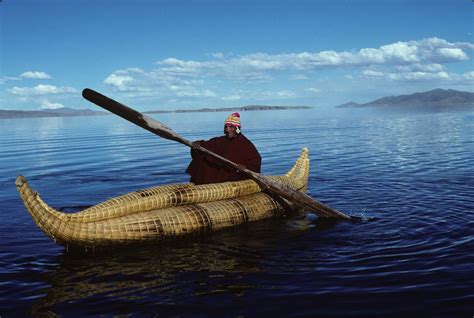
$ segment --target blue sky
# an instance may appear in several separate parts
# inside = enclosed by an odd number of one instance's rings
[[[140,110],[240,106],[252,104],[279,105],[306,105],[316,107],[330,107],[350,101],[365,102],[388,95],[407,94],[441,87],[474,92],[474,2],[470,0],[394,0],[260,1],[222,1],[70,0],[4,0],[0,2],[1,38],[0,108],[27,110],[64,107],[95,109],[80,96],[84,87],[92,88]]]

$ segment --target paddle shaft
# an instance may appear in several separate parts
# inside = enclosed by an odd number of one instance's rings
[[[347,219],[351,218],[343,213],[327,206],[310,197],[304,193],[298,191],[287,185],[260,174],[247,169],[239,169],[238,165],[231,161],[201,146],[196,146],[197,150],[218,159],[231,168],[238,170],[257,182],[261,187],[270,191],[288,200],[308,208],[315,212],[319,217],[333,217]],[[174,131],[158,121],[93,90],[85,88],[82,93],[83,97],[89,101],[129,121],[163,138],[176,141],[189,147],[193,147],[192,142],[178,135]]]

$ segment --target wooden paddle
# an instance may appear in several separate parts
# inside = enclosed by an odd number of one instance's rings
[[[240,170],[237,164],[223,157],[198,145],[198,150],[218,159],[232,168],[240,171],[258,183],[261,187],[290,201],[310,209],[316,213],[319,217],[331,217],[347,219],[351,219],[351,217],[341,212],[331,208],[323,204],[303,193],[294,189],[287,185],[265,176],[247,169]],[[135,110],[103,95],[93,90],[85,88],[82,93],[83,97],[89,101],[129,121],[159,136],[167,139],[176,141],[189,147],[192,147],[192,142],[178,135],[174,131],[158,121]]]

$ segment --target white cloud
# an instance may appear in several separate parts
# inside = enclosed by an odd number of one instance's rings
[[[385,58],[382,51],[378,49],[370,48],[363,48],[358,52],[358,56],[359,64],[363,64],[361,65],[368,64],[366,65],[375,64],[381,64],[385,62]]]
[[[253,99],[257,101],[280,100],[284,100],[289,99],[296,96],[294,92],[286,90],[269,90],[265,91],[253,90],[245,93],[246,98]]]
[[[227,101],[236,101],[241,99],[241,96],[237,95],[232,95],[228,96],[222,97],[222,100]]]
[[[214,97],[218,96],[212,91],[208,90],[204,90],[200,91],[192,88],[189,88],[175,87],[176,95],[180,97]]]
[[[143,74],[146,72],[141,69],[137,67],[132,67],[124,70],[120,70],[115,73],[120,74],[120,73],[124,74],[134,73],[137,74]]]
[[[320,89],[314,88],[307,88],[306,91],[312,93],[321,93],[322,91]]]
[[[399,42],[382,46],[379,48],[366,48],[362,49],[358,52],[345,52],[325,51],[317,53],[299,53],[272,55],[262,54],[263,53],[249,55],[229,61],[232,63],[241,64],[248,66],[252,66],[261,70],[298,69],[313,69],[333,67],[358,66],[363,66],[383,64],[392,65],[403,65],[413,63],[429,63],[440,60],[444,62],[451,62],[464,61],[468,55],[461,48],[474,49],[474,45],[467,43],[451,43],[435,38],[419,41]]]
[[[215,97],[217,96],[216,93],[215,93],[212,91],[209,90],[206,90],[202,91],[203,96],[202,94],[202,96],[207,97]]]
[[[423,58],[420,54],[420,43],[415,41],[409,42],[399,42],[387,45],[381,46],[380,51],[382,55],[382,63],[404,64],[405,63],[416,63],[420,62]]]
[[[77,89],[70,87],[58,87],[51,85],[43,85],[41,84],[34,87],[14,87],[8,90],[9,93],[14,95],[23,96],[49,95],[64,94],[74,94],[79,93]]]
[[[52,79],[52,77],[48,74],[44,72],[34,71],[27,71],[29,72],[25,72],[20,75],[21,78],[29,79],[48,80]]]
[[[4,84],[9,81],[17,81],[22,79],[17,77],[2,76],[1,78],[0,76],[0,84]]]
[[[258,82],[271,80],[271,76],[262,72],[267,67],[264,65],[258,65],[266,62],[254,61],[245,61],[246,57],[239,59],[221,60],[220,58],[217,60],[201,62],[197,61],[186,61],[173,58],[168,58],[155,63],[161,67],[156,71],[164,75],[176,78],[193,77],[220,77],[229,80],[236,80],[250,82]]]
[[[307,80],[308,78],[309,77],[303,74],[296,74],[298,75],[294,75],[290,76],[290,79],[293,80]]]
[[[418,71],[425,72],[437,72],[444,71],[444,69],[442,65],[437,63],[431,64],[422,64],[416,63],[414,64],[398,66],[395,69],[401,72],[414,72]]]
[[[293,92],[285,91],[279,91],[281,92],[277,92],[277,96],[285,98],[289,98],[294,96],[295,94]]]
[[[210,56],[215,58],[218,59],[222,59],[224,58],[224,54],[220,52],[212,52],[214,53],[210,53]]]
[[[417,65],[459,62],[464,61],[469,57],[464,50],[474,50],[474,44],[462,42],[450,43],[445,40],[436,38],[431,38],[418,41],[398,42],[382,46],[378,48],[364,48],[356,52],[347,52],[325,51],[312,53],[304,52],[300,53],[278,54],[255,53],[229,59],[223,59],[201,62],[180,60],[176,58],[168,58],[156,63],[164,66],[163,70],[176,75],[189,76],[202,75],[205,71],[208,75],[237,74],[229,77],[240,78],[242,74],[254,73],[261,74],[262,72],[288,70],[316,70],[326,68],[385,65],[390,66]]]
[[[363,77],[396,80],[452,80],[456,77],[445,70],[445,64],[463,62],[469,58],[470,51],[474,49],[474,44],[466,42],[451,42],[434,37],[426,39],[391,43],[375,48],[364,48],[352,51],[337,51],[303,52],[280,54],[269,54],[260,52],[238,56],[232,55],[227,56],[219,52],[207,54],[206,60],[182,60],[173,56],[155,62],[156,68],[148,71],[137,68],[130,68],[113,72],[103,81],[119,91],[126,93],[128,97],[144,96],[165,97],[170,99],[176,97],[216,97],[217,93],[206,88],[211,80],[214,87],[223,86],[225,81],[237,81],[254,84],[272,81],[282,75],[292,80],[304,80],[322,71],[359,68]],[[295,96],[283,93],[275,97]],[[228,98],[229,93],[223,93],[224,98]]]
[[[263,96],[267,98],[286,99],[287,99],[292,97],[296,95],[293,92],[285,90],[281,91],[273,91],[271,92],[269,91],[262,93],[262,97]]]
[[[185,61],[174,58],[168,58],[156,63],[159,65],[163,65],[162,71],[167,74],[178,76],[197,76],[204,69],[212,69],[218,66],[219,62],[207,62],[189,61]]]
[[[64,105],[60,103],[52,103],[47,100],[43,100],[42,102],[41,100],[41,109],[55,109],[64,108]]]
[[[365,70],[361,72],[364,76],[371,77],[384,77],[387,75],[382,72],[371,70]]]
[[[447,59],[447,60],[460,61],[468,60],[468,56],[467,55],[462,49],[458,48],[440,48],[436,50],[438,55]]]
[[[104,81],[104,83],[108,84],[116,88],[121,91],[128,91],[127,84],[134,81],[133,77],[126,75],[121,75],[111,74],[111,75],[107,77]]]
[[[444,71],[436,72],[425,72],[421,71],[407,72],[400,72],[396,73],[390,72],[382,72],[370,70],[366,70],[361,72],[364,77],[371,78],[384,78],[390,80],[399,81],[403,80],[408,81],[436,80],[450,80],[454,77],[448,73]]]
[[[471,72],[467,72],[462,75],[464,79],[469,80],[474,80],[474,71],[469,71]]]
[[[442,71],[442,72],[433,73],[427,72],[411,72],[403,73],[395,74],[397,73],[388,74],[388,78],[394,80],[420,81],[423,80],[450,80],[451,76],[446,72]]]
[[[472,86],[473,83],[474,85],[474,71],[470,71],[460,74],[449,74],[451,80],[462,84],[468,84]]]

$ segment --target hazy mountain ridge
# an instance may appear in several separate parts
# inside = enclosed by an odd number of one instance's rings
[[[390,96],[384,97],[364,104],[360,104],[352,102],[346,103],[335,107],[342,108],[377,107],[410,107],[445,108],[474,107],[474,93],[470,92],[466,92],[449,89],[436,89],[431,91],[415,93],[408,95]]]

